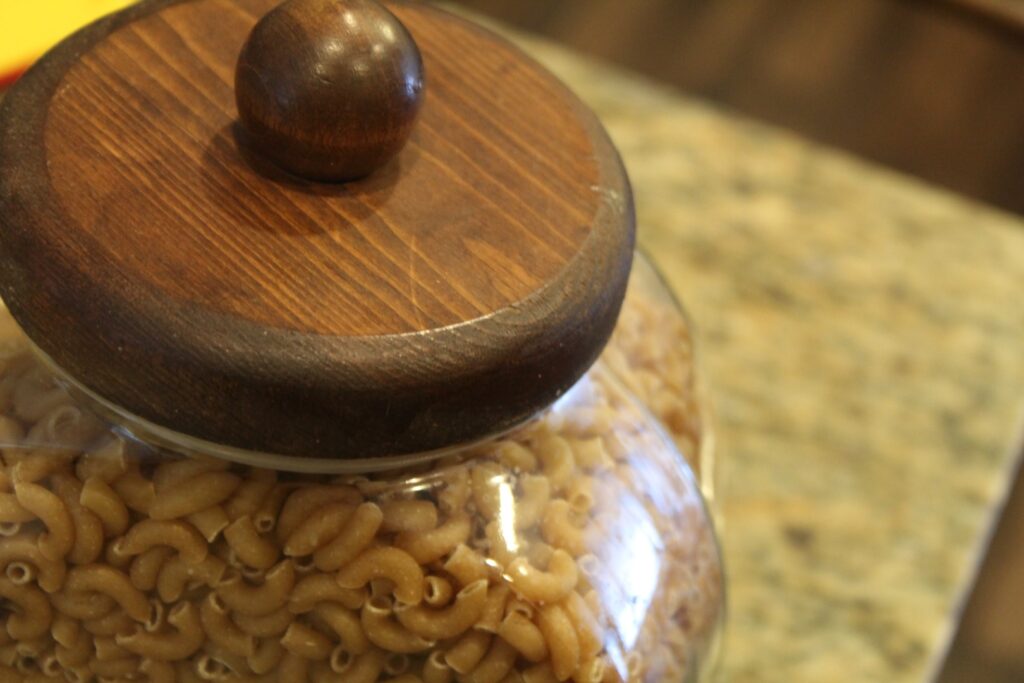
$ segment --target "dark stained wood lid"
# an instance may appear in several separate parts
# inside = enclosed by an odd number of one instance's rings
[[[412,34],[422,56],[425,92],[409,141],[394,159],[364,179],[343,184],[312,182],[290,176],[252,150],[239,132],[233,78],[240,50],[253,27],[279,0],[157,0],[142,3],[82,30],[49,53],[9,92],[0,111],[0,292],[32,342],[93,393],[158,426],[235,448],[294,456],[360,458],[431,450],[500,432],[546,407],[585,372],[605,344],[618,315],[631,261],[635,220],[629,184],[617,153],[595,116],[548,72],[504,40],[475,25],[424,4],[384,3]]]

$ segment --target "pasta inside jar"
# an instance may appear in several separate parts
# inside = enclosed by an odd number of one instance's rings
[[[509,434],[398,470],[339,476],[295,473],[245,466],[202,455],[185,456],[147,445],[106,424],[72,398],[33,356],[17,328],[5,315],[0,346],[0,679],[13,681],[62,676],[68,681],[268,681],[309,682],[694,681],[710,659],[722,611],[722,570],[711,520],[685,453],[699,472],[704,434],[695,391],[687,326],[675,310],[634,282],[612,343],[591,371],[550,409]]]

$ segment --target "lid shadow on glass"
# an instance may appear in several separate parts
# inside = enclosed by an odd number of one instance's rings
[[[0,293],[31,341],[61,370],[102,401],[167,431],[235,449],[293,457],[363,459],[441,449],[507,430],[550,404],[586,371],[607,341],[621,305],[632,256],[634,217],[629,183],[615,149],[593,114],[552,75],[503,39],[453,15],[422,4],[293,0],[275,11],[277,0],[160,0],[142,3],[79,31],[40,61],[10,92],[0,110]],[[322,18],[310,22],[305,12],[336,11],[336,34]]]

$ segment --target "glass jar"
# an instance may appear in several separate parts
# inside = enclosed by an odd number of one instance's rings
[[[724,607],[723,573],[713,522],[713,445],[689,323],[649,262],[633,253],[635,219],[629,182],[617,153],[597,119],[554,77],[502,39],[425,3],[303,0],[153,0],[111,16],[65,41],[22,79],[0,107],[0,291],[7,306],[0,318],[0,681],[320,683],[514,683],[702,680],[713,663]]]
[[[409,681],[487,680],[696,681],[710,663],[723,613],[723,574],[713,526],[700,489],[711,490],[711,453],[688,326],[645,258],[638,257],[619,323],[606,351],[586,375],[549,409],[515,430],[475,445],[407,458],[397,469],[375,470],[372,462],[346,474],[302,473],[244,465],[194,451],[187,454],[153,446],[96,416],[88,399],[70,397],[66,384],[40,359],[5,310],[0,378],[0,566],[7,638],[0,651],[4,681],[40,673],[73,681],[145,680],[375,681],[411,674]]]

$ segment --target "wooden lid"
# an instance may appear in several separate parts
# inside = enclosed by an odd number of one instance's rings
[[[29,337],[64,370],[95,394],[156,425],[235,448],[296,456],[360,458],[432,450],[508,429],[551,403],[588,369],[611,333],[624,292],[632,255],[634,219],[630,187],[617,153],[594,115],[549,73],[506,41],[469,22],[423,4],[384,3],[410,32],[421,53],[426,89],[409,141],[393,160],[362,180],[342,184],[308,181],[287,174],[253,150],[239,130],[234,85],[236,63],[250,30],[279,0],[157,0],[142,3],[82,30],[47,55],[9,93],[0,112],[0,286],[3,298]]]

